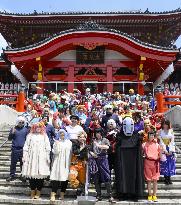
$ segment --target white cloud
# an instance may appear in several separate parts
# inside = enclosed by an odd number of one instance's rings
[[[6,48],[6,46],[8,46],[7,42],[6,41],[2,35],[0,33],[0,55],[2,52],[2,48]]]

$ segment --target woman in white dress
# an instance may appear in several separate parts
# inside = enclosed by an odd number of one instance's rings
[[[50,200],[53,201],[55,201],[55,197],[57,192],[60,185],[61,183],[61,195],[60,199],[63,200],[64,200],[64,195],[67,188],[68,182],[68,177],[69,173],[71,156],[72,146],[72,142],[68,139],[68,135],[66,131],[62,129],[60,129],[58,134],[58,138],[60,138],[54,142],[53,149],[52,151],[54,155],[54,159],[50,177],[52,188],[51,196]]]
[[[47,135],[46,132],[44,124],[42,122],[38,122],[40,123],[33,124],[31,128],[30,134],[28,134],[23,150],[23,164],[22,175],[27,178],[29,179],[30,186],[31,190],[31,197],[32,199],[36,199],[40,198],[40,193],[43,186],[44,179],[48,177],[50,174],[50,153],[51,149],[49,140]]]

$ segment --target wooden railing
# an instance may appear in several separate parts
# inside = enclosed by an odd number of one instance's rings
[[[178,96],[174,95],[170,95],[166,96],[162,94],[164,93],[158,93],[156,94],[157,108],[157,112],[159,113],[163,113],[169,109],[168,106],[169,105],[173,105],[173,106],[177,105],[181,105],[181,101],[171,101],[171,99],[179,99],[179,100],[181,99],[181,95]]]
[[[25,110],[25,95],[23,91],[20,91],[18,95],[8,94],[2,95],[1,93],[0,98],[0,104],[3,105],[1,104],[5,105],[12,106],[19,112],[24,112]]]

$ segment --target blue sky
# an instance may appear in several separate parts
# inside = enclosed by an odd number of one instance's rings
[[[165,11],[172,10],[176,9],[180,7],[181,9],[181,0],[0,0],[0,10],[3,11],[5,10],[9,12],[14,12],[25,13],[34,12],[32,11],[36,10],[39,12],[44,11],[48,12],[69,11],[124,11],[139,10],[144,11],[148,8],[151,11]],[[3,41],[1,35],[0,37],[0,48],[4,46],[5,42]],[[177,43],[176,43],[178,47],[181,47],[181,39],[180,37]]]
[[[0,9],[2,10],[6,10],[14,12],[31,12],[35,10],[40,11],[45,11],[49,12],[54,11],[115,11],[122,10],[120,11],[129,10],[137,10],[141,9],[141,10],[145,11],[148,7],[150,11],[160,11],[176,9],[176,8],[181,7],[181,0],[0,0]]]

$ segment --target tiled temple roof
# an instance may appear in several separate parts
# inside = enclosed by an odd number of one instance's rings
[[[82,11],[76,11],[58,12],[38,12],[35,10],[31,13],[13,13],[4,11],[0,11],[0,15],[5,15],[25,16],[35,16],[48,15],[46,16],[53,15],[68,15],[66,16],[73,15],[126,15],[124,14],[132,15],[136,15],[134,14],[140,15],[138,14],[145,15],[143,14],[150,15],[161,15],[168,14],[181,13],[181,8],[179,8],[177,9],[168,11],[154,12],[148,10],[148,9],[144,11],[139,10],[127,11],[118,11],[102,12],[98,12],[86,11],[88,12]]]
[[[121,35],[142,45],[143,46],[155,49],[166,50],[174,51],[178,49],[177,48],[171,47],[164,47],[147,43],[141,41],[137,39],[132,36],[131,36],[126,33],[124,33],[118,30],[112,29],[108,29],[92,21],[88,21],[83,24],[81,24],[75,29],[71,29],[64,31],[61,32],[57,34],[55,34],[48,38],[44,39],[44,40],[37,43],[33,44],[32,45],[19,48],[11,48],[9,47],[5,50],[10,51],[19,51],[28,49],[36,47],[49,41],[54,39],[55,38],[64,34],[68,34],[79,31],[102,31],[109,32]]]

